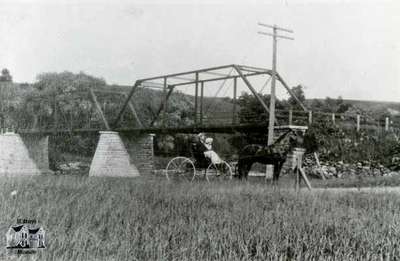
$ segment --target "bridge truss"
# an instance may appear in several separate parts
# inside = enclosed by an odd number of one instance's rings
[[[117,128],[122,116],[129,106],[140,128],[157,133],[161,129],[168,129],[166,125],[168,106],[168,102],[171,95],[178,86],[189,86],[194,89],[194,125],[177,128],[172,128],[171,131],[178,132],[185,132],[206,131],[219,132],[244,131],[259,130],[260,128],[266,130],[265,126],[268,122],[261,122],[257,124],[244,125],[237,122],[236,118],[237,108],[237,88],[238,80],[242,80],[244,84],[261,105],[266,113],[276,113],[271,111],[268,107],[249,79],[252,77],[266,75],[272,76],[272,70],[258,67],[233,64],[195,70],[140,79],[135,82],[110,128]],[[207,83],[219,81],[233,81],[233,106],[231,116],[231,124],[225,125],[218,124],[214,126],[209,124],[204,127],[204,88]],[[146,88],[146,86],[157,86],[161,87],[163,94],[163,98],[149,126],[143,126],[134,109],[132,97],[139,88]],[[307,109],[291,90],[279,73],[276,74],[277,79],[288,92],[298,103],[305,112]],[[161,119],[162,124],[159,128],[154,128],[154,123]],[[276,117],[275,125],[279,124]]]

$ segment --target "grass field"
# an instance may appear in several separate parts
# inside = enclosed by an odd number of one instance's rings
[[[248,183],[234,181],[208,184],[204,182],[188,183],[170,183],[163,179],[93,178],[70,176],[43,176],[32,178],[10,179],[0,178],[0,231],[5,234],[9,226],[19,218],[37,219],[46,229],[47,248],[32,256],[33,260],[299,260],[392,260],[400,255],[400,199],[397,193],[372,194],[360,192],[339,193],[302,191],[298,194],[289,189],[274,189],[266,184]],[[18,258],[6,253],[6,247],[0,247],[0,260]],[[10,196],[13,190],[18,190],[17,196]],[[1,245],[5,246],[5,236]]]

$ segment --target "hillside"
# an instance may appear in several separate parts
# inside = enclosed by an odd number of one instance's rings
[[[384,101],[362,100],[347,99],[343,99],[343,103],[349,104],[364,111],[387,111],[392,114],[396,114],[397,111],[400,112],[400,102]],[[319,99],[307,99],[306,102],[307,106],[311,106],[311,105],[314,101],[325,102],[326,99],[322,99],[318,98]],[[334,99],[332,100],[336,100],[338,99]]]

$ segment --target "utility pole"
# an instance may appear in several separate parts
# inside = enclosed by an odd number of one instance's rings
[[[272,36],[273,42],[272,73],[271,77],[272,79],[271,83],[270,102],[269,124],[268,131],[268,145],[273,144],[274,140],[274,134],[275,114],[275,101],[276,97],[275,93],[276,85],[276,74],[277,52],[277,39],[280,38],[285,39],[294,40],[294,38],[277,34],[278,30],[290,33],[293,33],[293,31],[288,29],[282,28],[275,25],[270,25],[262,23],[258,23],[259,26],[261,26],[273,29],[273,34],[269,33],[260,31],[257,33],[265,35]]]

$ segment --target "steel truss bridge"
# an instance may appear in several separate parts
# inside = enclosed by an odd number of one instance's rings
[[[84,91],[75,91],[75,98],[79,99],[78,103],[87,103],[86,115],[66,115],[58,104],[57,97],[43,97],[49,102],[51,111],[45,121],[52,123],[44,126],[30,122],[22,126],[1,126],[15,131],[22,134],[53,134],[72,133],[79,134],[96,133],[102,130],[111,130],[126,133],[137,133],[135,132],[163,134],[209,132],[217,133],[256,132],[268,134],[269,108],[260,95],[271,78],[272,70],[252,66],[231,64],[227,65],[139,79],[129,88],[119,91],[103,89],[92,86]],[[398,129],[395,124],[390,123],[388,119],[375,120],[365,116],[319,112],[312,112],[306,108],[291,90],[280,74],[276,72],[276,79],[298,103],[302,111],[280,110],[274,111],[276,129],[286,125],[306,126],[323,118],[334,124],[350,129]],[[171,105],[171,98],[183,86],[192,93],[191,121],[184,124],[173,125],[169,124],[169,109]],[[230,107],[229,111],[208,110],[210,106],[206,107],[206,100],[214,97],[205,96],[205,88],[213,84],[218,84],[215,97],[224,88],[231,93],[232,97],[229,101]],[[238,103],[238,83],[245,87],[256,98],[262,109],[262,113],[244,113]],[[134,96],[144,90],[153,90],[156,89],[158,100],[154,100],[155,107],[151,112],[151,119],[143,119],[143,113],[138,105],[140,98]],[[103,95],[113,95],[112,108],[108,108],[106,99],[111,97]],[[267,80],[263,86],[259,86],[251,80],[257,77],[262,84],[267,76]],[[87,118],[88,119],[77,123],[77,119]],[[246,119],[239,118],[239,113]]]
[[[90,97],[90,102],[102,124],[84,124],[80,126],[62,123],[60,119],[62,112],[55,101],[53,114],[53,123],[51,127],[17,127],[16,132],[25,134],[86,133],[97,132],[101,130],[110,130],[124,132],[169,133],[186,133],[207,132],[225,133],[242,132],[268,132],[268,115],[263,121],[241,122],[238,118],[239,107],[237,89],[240,80],[261,105],[266,115],[270,113],[269,108],[250,79],[261,76],[272,76],[272,70],[251,66],[231,64],[227,65],[214,67],[146,78],[137,80],[128,92],[116,92],[91,88],[85,93],[81,93],[81,97]],[[176,126],[168,126],[168,112],[170,99],[180,86],[188,87],[194,93],[193,119],[192,123]],[[223,83],[220,88],[225,87],[227,81],[231,81],[230,89],[233,95],[231,111],[218,114],[218,112],[210,112],[206,116],[204,100],[210,97],[205,97],[204,90],[207,84],[213,82]],[[152,113],[152,120],[144,122],[133,98],[135,94],[142,89],[157,89],[162,98],[157,107]],[[99,94],[108,92],[119,95],[118,101],[121,106],[113,109],[114,118],[110,118],[99,100]],[[276,79],[299,104],[302,109],[307,112],[306,108],[291,90],[280,74],[276,72]],[[135,126],[125,126],[123,119],[128,113]],[[275,125],[279,125],[277,117],[275,117]],[[210,117],[210,115],[220,115],[216,118]],[[72,122],[74,117],[70,117]]]

